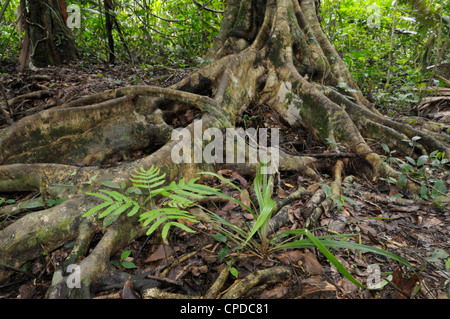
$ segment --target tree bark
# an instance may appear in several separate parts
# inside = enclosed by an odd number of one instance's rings
[[[25,29],[29,31],[30,47],[28,53],[32,64],[36,67],[45,67],[49,65],[57,65],[76,57],[76,50],[74,40],[70,30],[66,25],[67,15],[67,11],[65,1],[53,0],[28,0],[28,10],[26,22],[28,27]]]

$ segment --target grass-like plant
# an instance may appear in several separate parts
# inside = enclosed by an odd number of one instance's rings
[[[213,238],[227,244],[221,254],[221,260],[225,257],[225,252],[231,248],[236,251],[246,249],[264,258],[277,251],[291,249],[317,248],[344,276],[359,287],[366,288],[354,278],[328,249],[353,249],[372,252],[388,257],[401,263],[412,269],[411,265],[401,257],[381,249],[344,240],[357,235],[353,234],[330,235],[317,237],[310,231],[306,229],[292,230],[269,236],[268,228],[276,202],[272,199],[273,185],[273,177],[266,174],[262,163],[257,172],[254,181],[254,191],[257,202],[253,202],[248,194],[223,176],[210,172],[205,172],[201,174],[213,176],[240,192],[246,198],[249,205],[217,189],[197,183],[200,178],[194,178],[186,182],[184,178],[177,182],[173,181],[168,185],[164,186],[165,181],[165,174],[161,174],[159,169],[152,166],[149,170],[141,169],[135,170],[130,179],[134,185],[126,189],[124,184],[120,185],[114,182],[103,182],[105,186],[119,190],[100,189],[98,193],[89,192],[88,194],[103,199],[103,202],[88,210],[83,217],[99,212],[99,218],[104,218],[104,226],[110,225],[122,214],[126,212],[128,217],[138,214],[143,227],[148,227],[147,236],[153,233],[162,226],[161,237],[166,238],[171,227],[175,227],[190,232],[196,232],[187,225],[198,223],[200,218],[189,212],[187,208],[197,206],[196,202],[206,196],[215,195],[234,202],[239,205],[254,217],[252,225],[236,225],[224,219],[215,213],[204,208],[209,218],[202,218],[202,222],[210,223],[219,234],[213,234]],[[158,205],[155,201],[158,196]],[[228,242],[235,244],[232,247]]]

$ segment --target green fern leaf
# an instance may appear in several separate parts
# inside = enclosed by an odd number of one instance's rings
[[[167,219],[163,216],[161,218],[156,220],[147,231],[146,234],[147,235],[151,235],[161,224],[165,223]]]
[[[167,237],[168,233],[169,230],[171,226],[175,226],[176,227],[184,230],[191,233],[195,233],[196,232],[185,225],[181,223],[177,222],[169,222],[164,225],[162,230],[161,233],[162,238],[164,239]]]
[[[110,205],[111,205],[111,202],[107,201],[104,202],[90,209],[85,213],[81,216],[84,217],[86,217],[91,215],[105,208]]]
[[[122,203],[120,202],[115,202],[103,211],[99,216],[100,219],[103,218],[108,215],[113,211],[118,208],[119,208]]]

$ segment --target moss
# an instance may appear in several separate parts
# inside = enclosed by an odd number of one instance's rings
[[[319,137],[324,138],[329,137],[329,124],[330,120],[329,115],[326,109],[322,107],[315,104],[311,97],[304,95],[303,98],[303,104],[300,113],[301,117],[308,120],[311,124],[313,129]]]
[[[270,45],[270,50],[268,55],[269,59],[274,66],[277,67],[281,67],[286,63],[282,60],[281,56],[281,52],[285,46],[283,42],[283,38],[279,36],[275,35],[274,35],[269,39]]]

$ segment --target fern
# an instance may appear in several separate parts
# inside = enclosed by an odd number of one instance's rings
[[[147,171],[142,167],[131,174],[130,181],[134,184],[124,194],[114,190],[110,190],[100,189],[98,193],[87,192],[86,194],[102,199],[103,202],[88,210],[82,217],[86,217],[95,213],[99,213],[98,218],[104,218],[103,226],[107,227],[116,220],[123,213],[127,212],[127,216],[133,216],[139,212],[139,219],[144,227],[149,227],[147,231],[147,235],[151,234],[162,225],[161,235],[165,239],[170,229],[173,226],[189,232],[195,232],[186,225],[200,222],[185,209],[194,206],[197,200],[201,200],[204,196],[214,194],[216,190],[208,186],[196,184],[199,178],[191,179],[187,183],[183,177],[179,182],[172,181],[169,185],[161,186],[166,182],[165,178],[166,174],[161,174],[160,169],[153,166]],[[128,196],[128,193],[143,194],[143,192],[136,192],[136,188],[141,189],[149,195],[142,201],[142,205]],[[152,199],[158,195],[164,198],[159,206],[155,206]],[[104,186],[110,187],[114,186],[113,183],[103,183]],[[147,210],[150,205],[151,209]]]

